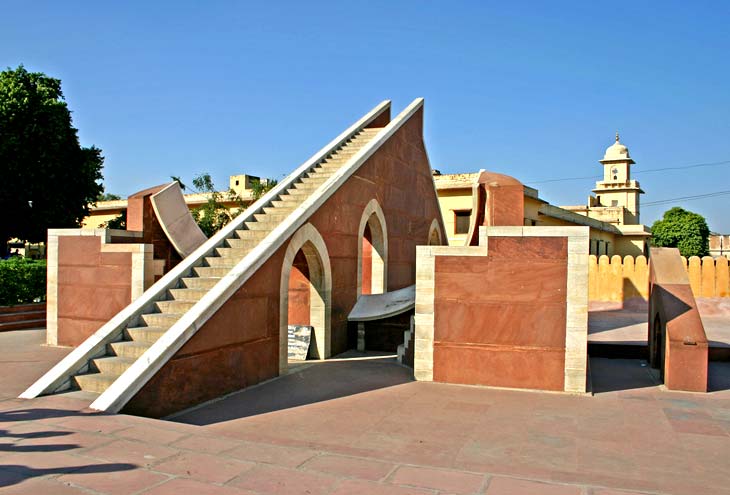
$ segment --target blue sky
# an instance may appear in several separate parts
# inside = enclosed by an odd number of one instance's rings
[[[106,191],[127,195],[177,175],[190,181],[195,174],[210,171],[219,186],[226,187],[228,175],[242,173],[281,178],[381,100],[392,99],[395,113],[419,95],[426,98],[425,141],[433,167],[447,173],[492,170],[513,175],[525,183],[602,174],[599,160],[618,129],[637,164],[633,169],[645,192],[644,202],[730,190],[730,163],[685,170],[682,166],[730,160],[730,2],[590,2],[392,1],[354,2],[2,2],[0,21],[0,67],[24,66],[60,78],[83,144],[100,146],[106,158],[104,173]],[[712,230],[730,234],[729,195],[642,208],[642,221],[649,224],[674,204],[705,215]],[[535,184],[543,198],[554,204],[584,204],[595,178]],[[681,169],[656,173],[640,171],[665,167]]]

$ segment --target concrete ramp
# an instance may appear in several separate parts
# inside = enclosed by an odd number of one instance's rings
[[[157,218],[168,239],[181,257],[185,258],[193,252],[208,239],[195,221],[186,203],[179,184],[176,180],[149,198],[151,202]]]
[[[407,257],[393,260],[392,283],[402,286],[414,283],[411,265],[415,265],[415,245],[427,243],[429,226],[436,219],[444,231],[422,135],[423,99],[417,99],[391,121],[389,101],[384,101],[343,132],[211,238],[196,247],[198,237],[184,213],[174,184],[156,197],[156,211],[179,252],[192,252],[129,306],[121,311],[20,396],[26,398],[78,389],[100,394],[90,407],[98,410],[156,416],[163,416],[276,376],[281,370],[282,341],[286,345],[286,290],[289,274],[297,252],[303,252],[319,290],[310,292],[312,311],[322,315],[313,325],[317,330],[318,358],[322,359],[346,345],[346,321],[337,320],[338,336],[330,337],[330,312],[333,298],[339,309],[352,304],[342,297],[356,292],[354,287],[341,288],[357,279],[351,274],[357,259],[356,228],[366,203],[379,199],[386,210],[410,223],[411,228],[391,242],[393,250]],[[403,301],[379,306],[398,312],[412,302],[413,296],[403,296]],[[342,290],[333,291],[332,271],[337,272],[335,285]],[[330,263],[330,253],[342,261]],[[420,194],[407,194],[418,188]]]
[[[415,308],[415,284],[408,287],[394,291],[378,294],[362,295],[358,298],[357,302],[348,316],[348,320],[352,322],[359,322],[372,321],[384,319],[404,313]]]

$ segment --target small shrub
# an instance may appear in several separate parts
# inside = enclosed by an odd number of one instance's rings
[[[45,300],[46,294],[46,260],[35,260],[19,257],[13,257],[7,260],[0,260],[0,306],[28,303]]]

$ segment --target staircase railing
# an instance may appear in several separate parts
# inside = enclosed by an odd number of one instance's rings
[[[20,398],[30,398],[61,391],[70,388],[72,376],[87,371],[91,360],[106,354],[106,345],[120,339],[125,328],[146,312],[152,311],[154,303],[164,298],[168,290],[176,287],[181,278],[191,275],[193,268],[201,265],[205,257],[210,255],[248,221],[263,210],[319,163],[389,109],[391,104],[388,99],[378,105],[311,157],[217,233],[213,236],[161,278],[139,297],[122,310],[76,348],[20,395]],[[137,362],[144,362],[149,349]],[[196,306],[203,304],[204,297]]]
[[[188,311],[175,323],[103,393],[91,404],[90,408],[117,413],[147,382],[269,258],[276,250],[282,246],[335,191],[382,145],[423,106],[423,99],[419,98],[412,103],[349,159],[344,165],[313,192],[283,221],[278,225]],[[302,174],[311,167],[297,169]],[[354,127],[351,136],[359,129]],[[333,148],[319,159],[328,155]],[[346,141],[349,137],[345,137],[340,142]],[[320,161],[315,159],[312,166]],[[365,128],[366,123],[358,127]]]

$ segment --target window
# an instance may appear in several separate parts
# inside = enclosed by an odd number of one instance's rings
[[[618,200],[612,200],[611,202],[611,206],[613,207],[617,207],[618,205]]]
[[[468,234],[470,224],[471,210],[454,210],[455,220],[455,234]]]

